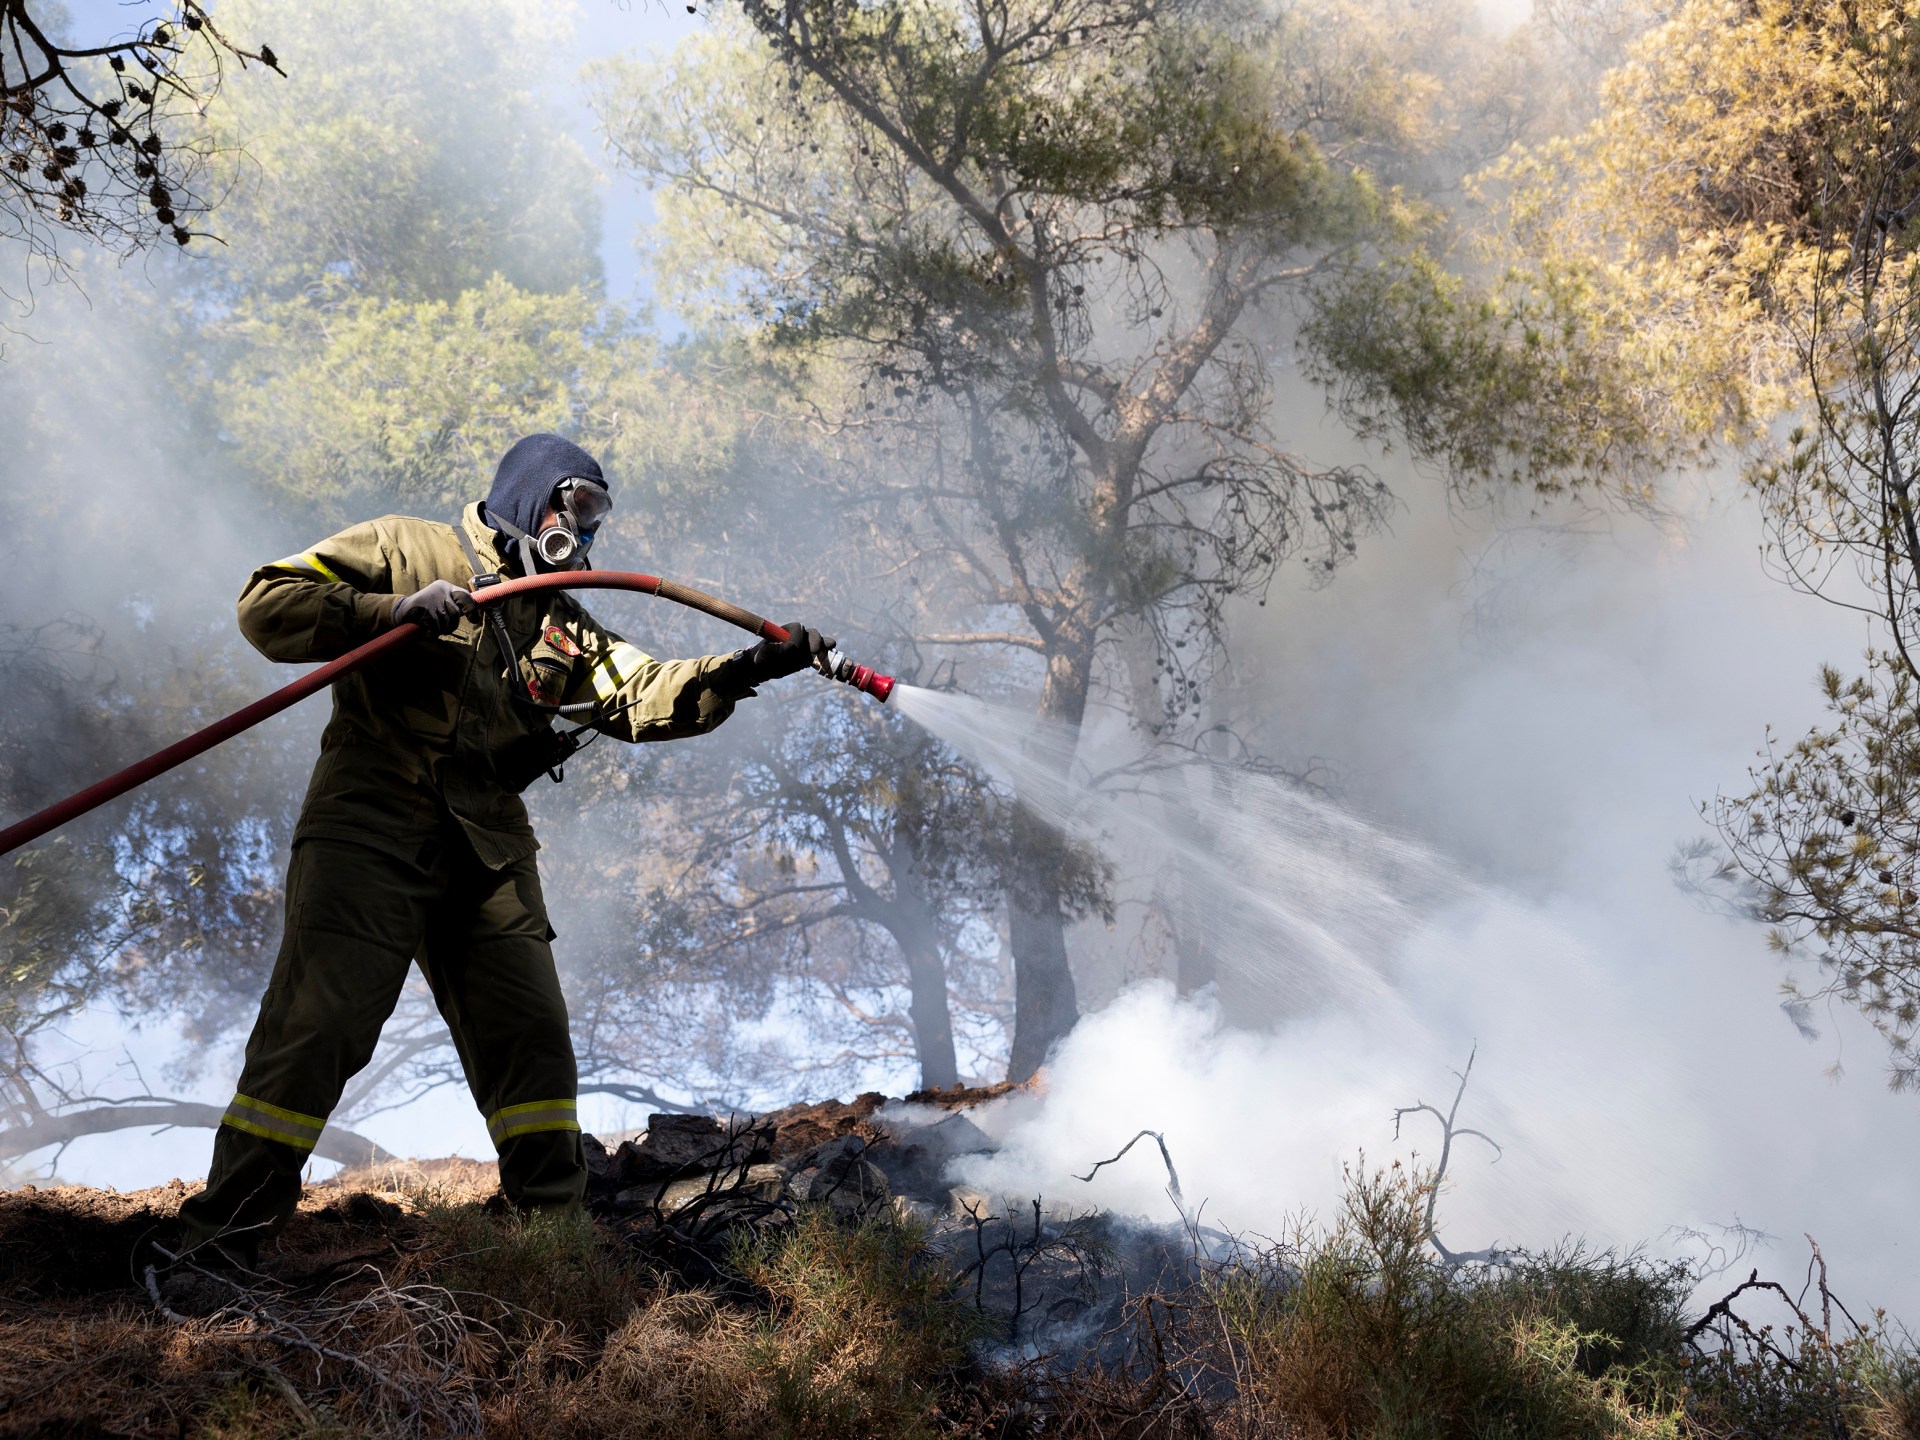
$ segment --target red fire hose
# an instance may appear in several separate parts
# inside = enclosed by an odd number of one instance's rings
[[[0,832],[1,856],[141,785],[289,707],[424,632],[411,624],[397,627],[248,706]],[[514,579],[474,590],[473,599],[485,605],[521,594],[566,589],[602,589],[631,591],[658,596],[703,612],[777,643],[788,638],[788,631],[742,608],[672,580],[631,572],[567,571]],[[836,650],[829,658],[833,677],[885,702],[896,684],[892,678],[846,660]]]

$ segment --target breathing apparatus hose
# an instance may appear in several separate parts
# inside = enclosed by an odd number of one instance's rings
[[[280,689],[124,769],[0,831],[0,855],[4,855],[222,743],[425,633],[415,625],[402,624]],[[775,643],[788,639],[786,629],[736,605],[678,582],[640,573],[584,570],[540,574],[504,581],[473,590],[472,599],[485,606],[519,595],[564,589],[606,589],[653,595],[708,614]],[[885,702],[896,684],[892,678],[846,660],[836,649],[828,656],[831,677]]]

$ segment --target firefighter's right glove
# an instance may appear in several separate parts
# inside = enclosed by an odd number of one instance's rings
[[[742,652],[740,658],[742,677],[749,686],[788,676],[810,667],[828,674],[828,655],[836,642],[810,627],[795,622],[784,625],[788,638],[784,641],[764,640]]]
[[[469,591],[452,581],[440,579],[409,595],[396,597],[392,617],[394,624],[411,623],[434,635],[445,635],[454,629],[462,618],[478,616],[479,608]]]

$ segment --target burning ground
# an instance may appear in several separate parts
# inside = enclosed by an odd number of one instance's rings
[[[1816,1249],[1805,1285],[1722,1281],[1714,1304],[1694,1303],[1697,1269],[1575,1247],[1481,1264],[1447,1264],[1432,1243],[1431,1176],[1356,1166],[1340,1213],[1277,1240],[1228,1236],[1199,1222],[1159,1227],[1037,1197],[994,1196],[950,1181],[957,1161],[991,1148],[992,1110],[1020,1099],[1002,1086],[804,1105],[749,1118],[657,1114],[643,1132],[608,1145],[590,1138],[590,1223],[527,1223],[504,1212],[492,1166],[454,1159],[361,1169],[315,1185],[249,1288],[209,1273],[185,1315],[132,1269],[143,1241],[168,1242],[184,1183],[124,1194],[70,1186],[0,1195],[0,1437],[61,1435],[948,1436],[1857,1436],[1920,1436],[1920,1369],[1910,1345],[1833,1295]]]

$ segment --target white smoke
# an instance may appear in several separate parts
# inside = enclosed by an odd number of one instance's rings
[[[1545,1247],[1571,1235],[1604,1245],[1686,1250],[1673,1231],[1745,1223],[1778,1237],[1762,1265],[1796,1272],[1811,1232],[1849,1300],[1920,1315],[1920,1266],[1906,1242],[1906,1197],[1920,1184],[1915,1100],[1883,1089],[1881,1042],[1844,1006],[1819,1016],[1824,1036],[1810,1045],[1779,1010],[1780,969],[1757,927],[1706,913],[1673,886],[1666,867],[1676,842],[1708,833],[1693,807],[1720,789],[1738,791],[1768,721],[1791,736],[1820,713],[1811,682],[1821,658],[1845,663],[1862,639],[1854,623],[1775,584],[1756,560],[1757,520],[1741,507],[1705,507],[1667,531],[1628,522],[1583,540],[1525,532],[1494,544],[1416,501],[1415,516],[1324,593],[1289,600],[1290,622],[1250,634],[1241,698],[1273,752],[1340,760],[1348,831],[1339,904],[1362,912],[1322,928],[1372,942],[1378,990],[1352,989],[1281,1014],[1248,1009],[1230,977],[1260,955],[1216,927],[1220,986],[1183,999],[1165,979],[1133,984],[1057,1049],[1041,1097],[1016,1099],[982,1118],[1004,1147],[957,1177],[995,1192],[1175,1219],[1159,1154],[1144,1143],[1089,1184],[1076,1179],[1144,1128],[1164,1133],[1187,1200],[1223,1228],[1277,1234],[1305,1210],[1326,1217],[1340,1197],[1343,1164],[1439,1154],[1438,1122],[1412,1114],[1395,1140],[1394,1109],[1425,1101],[1447,1110],[1469,1055],[1478,1051],[1458,1120],[1500,1142],[1458,1141],[1439,1218],[1452,1248]],[[1230,805],[1197,821],[1220,837],[1215,896],[1244,888],[1283,912],[1321,884],[1296,834]],[[1082,763],[1115,764],[1115,738],[1091,735]],[[1412,891],[1380,857],[1420,855]],[[1420,843],[1375,828],[1361,812],[1414,832]],[[959,742],[994,733],[977,715]]]

